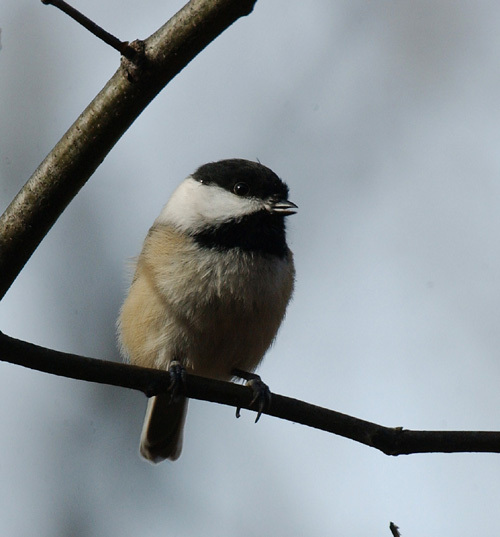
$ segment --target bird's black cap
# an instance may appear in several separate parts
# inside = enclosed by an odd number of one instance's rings
[[[204,184],[214,184],[231,192],[235,192],[235,187],[240,184],[247,185],[248,190],[240,195],[262,199],[286,200],[288,195],[288,187],[272,170],[259,163],[241,159],[229,159],[205,164],[198,168],[192,176],[194,179]]]

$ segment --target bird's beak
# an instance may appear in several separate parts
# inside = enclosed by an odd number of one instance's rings
[[[292,202],[288,200],[271,200],[267,203],[266,207],[269,212],[274,214],[287,215],[291,215],[297,213],[298,206]]]

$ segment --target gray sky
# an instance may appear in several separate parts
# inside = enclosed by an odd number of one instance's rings
[[[277,340],[259,371],[273,391],[387,425],[418,429],[500,429],[500,276],[500,66],[500,4],[495,2],[325,1],[260,0],[252,15],[238,22],[192,62],[135,122],[44,240],[0,306],[0,329],[8,334],[57,349],[100,358],[118,359],[113,325],[128,282],[126,263],[139,252],[143,237],[175,186],[201,163],[230,157],[257,158],[285,179],[301,212],[289,219],[289,240],[297,262],[297,291]],[[1,363],[0,528],[1,534],[49,536],[154,535],[255,536],[389,535],[389,520],[396,522],[405,536],[494,534],[498,531],[499,454],[419,455],[391,458],[351,441],[264,416],[257,426],[248,411],[236,422],[232,408],[192,401],[181,460],[153,467],[139,459],[137,448],[146,400],[141,394],[54,377]],[[0,6],[0,210],[6,205],[71,123],[116,70],[119,57],[54,8],[33,0],[3,0]],[[72,4],[122,39],[146,38],[178,9],[182,2],[80,1]]]

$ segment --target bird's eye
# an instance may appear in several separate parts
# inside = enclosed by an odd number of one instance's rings
[[[245,196],[249,193],[250,189],[248,184],[243,182],[239,182],[234,185],[233,190],[234,193],[239,196]]]

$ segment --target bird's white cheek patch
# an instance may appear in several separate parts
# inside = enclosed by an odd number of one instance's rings
[[[156,223],[165,224],[172,224],[185,231],[194,231],[215,225],[253,213],[264,208],[264,203],[260,200],[236,196],[230,192],[218,186],[203,184],[189,177],[181,183],[157,218]]]

